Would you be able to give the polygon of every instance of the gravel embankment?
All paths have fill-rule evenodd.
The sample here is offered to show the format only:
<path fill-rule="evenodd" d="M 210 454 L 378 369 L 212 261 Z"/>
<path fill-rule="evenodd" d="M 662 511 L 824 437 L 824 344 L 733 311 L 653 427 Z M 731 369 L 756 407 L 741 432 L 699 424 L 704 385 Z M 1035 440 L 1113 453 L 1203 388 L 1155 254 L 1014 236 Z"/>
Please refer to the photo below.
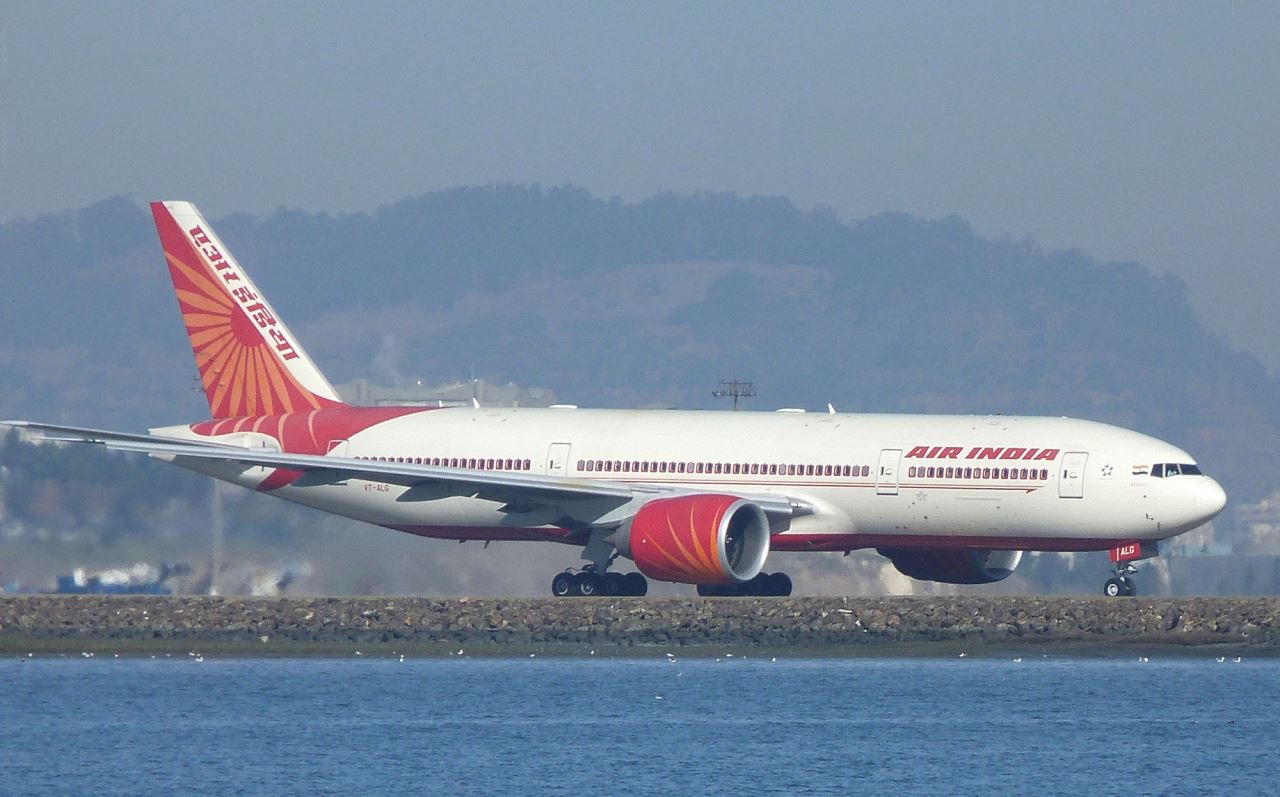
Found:
<path fill-rule="evenodd" d="M 428 651 L 469 645 L 474 652 L 531 649 L 572 652 L 583 646 L 640 649 L 656 646 L 723 646 L 785 648 L 939 648 L 1040 644 L 1100 648 L 1142 645 L 1175 646 L 1225 645 L 1280 654 L 1280 598 L 1146 598 L 1128 599 L 1005 597 L 718 599 L 557 599 L 372 597 L 271 599 L 191 597 L 0 596 L 0 652 L 114 650 L 121 652 L 176 651 L 198 646 L 230 652 L 295 654 L 344 650 L 352 646 Z"/>

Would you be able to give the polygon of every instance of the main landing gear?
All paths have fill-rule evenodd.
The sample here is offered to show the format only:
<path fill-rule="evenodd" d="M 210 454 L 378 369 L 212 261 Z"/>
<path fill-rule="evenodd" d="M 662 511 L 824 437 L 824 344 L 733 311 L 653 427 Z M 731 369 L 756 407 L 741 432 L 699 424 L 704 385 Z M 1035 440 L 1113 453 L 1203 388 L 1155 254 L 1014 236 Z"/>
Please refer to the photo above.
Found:
<path fill-rule="evenodd" d="M 784 573 L 761 573 L 747 582 L 728 585 L 697 585 L 697 594 L 704 597 L 734 597 L 757 596 L 786 597 L 792 593 L 792 580 Z"/>
<path fill-rule="evenodd" d="M 1105 582 L 1103 593 L 1109 597 L 1122 597 L 1133 596 L 1137 594 L 1133 578 L 1138 570 L 1129 562 L 1119 562 L 1113 568 L 1114 575 Z"/>
<path fill-rule="evenodd" d="M 647 594 L 648 585 L 645 577 L 639 572 L 625 573 L 607 572 L 601 573 L 589 565 L 578 572 L 569 570 L 559 573 L 553 578 L 551 587 L 552 595 L 558 597 L 633 596 L 639 597 Z"/>

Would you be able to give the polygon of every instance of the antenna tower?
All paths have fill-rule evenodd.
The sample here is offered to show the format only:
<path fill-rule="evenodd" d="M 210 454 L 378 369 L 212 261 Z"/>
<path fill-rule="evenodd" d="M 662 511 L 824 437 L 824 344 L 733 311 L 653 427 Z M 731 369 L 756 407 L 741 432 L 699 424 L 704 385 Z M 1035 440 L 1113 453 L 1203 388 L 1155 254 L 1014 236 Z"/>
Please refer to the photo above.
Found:
<path fill-rule="evenodd" d="M 733 410 L 738 411 L 739 398 L 749 398 L 757 395 L 753 382 L 734 379 L 720 380 L 718 388 L 712 391 L 712 397 L 733 397 Z"/>

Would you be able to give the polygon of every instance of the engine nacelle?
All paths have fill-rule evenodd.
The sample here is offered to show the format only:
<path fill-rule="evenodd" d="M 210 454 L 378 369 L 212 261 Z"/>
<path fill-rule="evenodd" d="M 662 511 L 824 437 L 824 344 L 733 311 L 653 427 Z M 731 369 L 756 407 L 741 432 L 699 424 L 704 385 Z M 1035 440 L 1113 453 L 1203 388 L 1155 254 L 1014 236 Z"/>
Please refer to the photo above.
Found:
<path fill-rule="evenodd" d="M 949 549 L 878 549 L 878 553 L 888 558 L 899 572 L 914 579 L 955 584 L 980 584 L 993 583 L 1008 578 L 1018 566 L 1023 552 L 1018 550 Z"/>
<path fill-rule="evenodd" d="M 654 579 L 681 583 L 722 585 L 749 581 L 762 570 L 770 549 L 770 529 L 766 515 L 760 507 L 737 497 L 717 494 L 703 494 L 653 500 L 645 504 L 612 538 L 620 553 L 632 559 L 643 574 Z"/>

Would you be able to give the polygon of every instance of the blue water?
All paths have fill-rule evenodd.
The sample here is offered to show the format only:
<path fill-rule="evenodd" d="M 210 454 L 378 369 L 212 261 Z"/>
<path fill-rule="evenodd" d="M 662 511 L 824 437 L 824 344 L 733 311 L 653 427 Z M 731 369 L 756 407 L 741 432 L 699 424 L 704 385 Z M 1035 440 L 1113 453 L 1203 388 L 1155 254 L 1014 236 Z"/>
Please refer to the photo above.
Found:
<path fill-rule="evenodd" d="M 0 660 L 0 794 L 476 794 L 589 793 L 594 795 L 855 793 L 862 794 L 1274 794 L 1280 786 L 1280 660 L 1216 661 L 1209 656 L 1188 658 L 1058 659 L 727 659 L 408 659 L 85 659 Z"/>

